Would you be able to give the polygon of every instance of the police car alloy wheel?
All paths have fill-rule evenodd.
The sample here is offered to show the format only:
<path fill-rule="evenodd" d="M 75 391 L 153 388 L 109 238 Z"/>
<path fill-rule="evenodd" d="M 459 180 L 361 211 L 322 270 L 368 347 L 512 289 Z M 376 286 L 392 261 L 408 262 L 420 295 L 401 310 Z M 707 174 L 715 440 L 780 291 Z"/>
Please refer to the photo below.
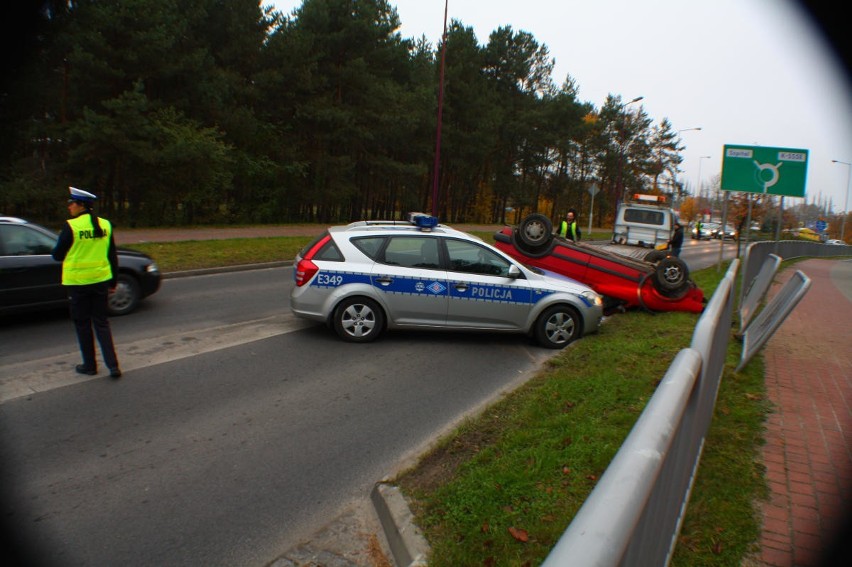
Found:
<path fill-rule="evenodd" d="M 581 326 L 580 314 L 575 309 L 566 305 L 558 305 L 547 309 L 540 315 L 535 325 L 534 332 L 537 342 L 546 348 L 561 349 L 577 338 L 578 338 Z"/>
<path fill-rule="evenodd" d="M 384 316 L 380 307 L 375 301 L 364 297 L 345 298 L 336 308 L 333 317 L 333 326 L 338 336 L 347 341 L 361 343 L 373 341 L 381 334 L 384 324 Z"/>

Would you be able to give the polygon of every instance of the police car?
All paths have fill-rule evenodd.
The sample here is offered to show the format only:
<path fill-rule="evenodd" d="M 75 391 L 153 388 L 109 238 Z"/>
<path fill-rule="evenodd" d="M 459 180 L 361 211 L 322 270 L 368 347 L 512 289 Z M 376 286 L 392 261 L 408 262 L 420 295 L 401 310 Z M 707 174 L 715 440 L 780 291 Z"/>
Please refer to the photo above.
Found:
<path fill-rule="evenodd" d="M 294 315 L 328 324 L 343 340 L 362 343 L 372 341 L 387 329 L 415 329 L 506 332 L 527 333 L 544 347 L 558 349 L 583 336 L 598 330 L 602 316 L 602 297 L 589 287 L 574 280 L 527 267 L 474 236 L 438 223 L 436 217 L 414 212 L 404 221 L 364 221 L 329 228 L 299 252 L 294 264 L 295 284 L 289 297 Z"/>

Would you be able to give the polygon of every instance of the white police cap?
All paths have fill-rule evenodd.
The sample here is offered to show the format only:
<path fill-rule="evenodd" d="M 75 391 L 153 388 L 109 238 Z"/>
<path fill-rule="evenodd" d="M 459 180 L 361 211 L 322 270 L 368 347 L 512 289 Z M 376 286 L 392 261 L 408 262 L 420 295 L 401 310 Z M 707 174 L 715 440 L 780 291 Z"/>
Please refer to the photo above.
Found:
<path fill-rule="evenodd" d="M 73 187 L 69 186 L 70 196 L 69 201 L 77 201 L 85 203 L 92 203 L 97 200 L 97 196 L 89 192 Z"/>

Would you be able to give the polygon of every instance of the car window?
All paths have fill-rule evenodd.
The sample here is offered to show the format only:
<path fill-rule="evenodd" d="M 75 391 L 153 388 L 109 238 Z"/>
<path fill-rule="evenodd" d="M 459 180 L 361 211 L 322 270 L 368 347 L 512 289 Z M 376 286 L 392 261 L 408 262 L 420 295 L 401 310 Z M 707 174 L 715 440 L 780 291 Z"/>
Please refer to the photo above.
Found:
<path fill-rule="evenodd" d="M 633 209 L 629 208 L 624 211 L 624 218 L 625 222 L 631 222 L 651 225 L 662 226 L 664 223 L 665 216 L 663 212 L 643 209 Z"/>
<path fill-rule="evenodd" d="M 384 250 L 382 262 L 386 264 L 405 267 L 434 269 L 440 267 L 440 260 L 438 250 L 438 241 L 435 237 L 413 236 L 391 236 Z"/>
<path fill-rule="evenodd" d="M 383 236 L 371 236 L 367 237 L 355 238 L 351 240 L 352 244 L 368 257 L 373 260 L 378 261 L 380 251 L 387 238 Z"/>
<path fill-rule="evenodd" d="M 329 239 L 319 250 L 317 250 L 313 257 L 314 260 L 335 261 L 344 261 L 344 256 L 333 239 Z"/>
<path fill-rule="evenodd" d="M 477 274 L 508 276 L 510 263 L 490 249 L 471 242 L 452 239 L 446 239 L 446 244 L 449 260 L 450 269 L 454 271 Z"/>
<path fill-rule="evenodd" d="M 0 224 L 0 254 L 8 256 L 17 256 L 40 255 L 50 254 L 56 243 L 56 238 L 50 236 L 22 225 L 16 225 Z"/>

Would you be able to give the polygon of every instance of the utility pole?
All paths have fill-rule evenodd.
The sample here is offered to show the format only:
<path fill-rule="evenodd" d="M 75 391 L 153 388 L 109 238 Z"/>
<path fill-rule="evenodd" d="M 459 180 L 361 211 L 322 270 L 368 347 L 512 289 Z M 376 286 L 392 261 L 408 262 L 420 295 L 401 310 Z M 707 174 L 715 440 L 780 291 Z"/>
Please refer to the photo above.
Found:
<path fill-rule="evenodd" d="M 439 85 L 437 122 L 436 133 L 436 144 L 433 168 L 432 216 L 438 217 L 439 197 L 440 159 L 441 137 L 443 104 L 445 61 L 447 42 L 447 24 L 448 0 L 445 0 L 445 8 L 442 39 L 442 44 Z"/>

